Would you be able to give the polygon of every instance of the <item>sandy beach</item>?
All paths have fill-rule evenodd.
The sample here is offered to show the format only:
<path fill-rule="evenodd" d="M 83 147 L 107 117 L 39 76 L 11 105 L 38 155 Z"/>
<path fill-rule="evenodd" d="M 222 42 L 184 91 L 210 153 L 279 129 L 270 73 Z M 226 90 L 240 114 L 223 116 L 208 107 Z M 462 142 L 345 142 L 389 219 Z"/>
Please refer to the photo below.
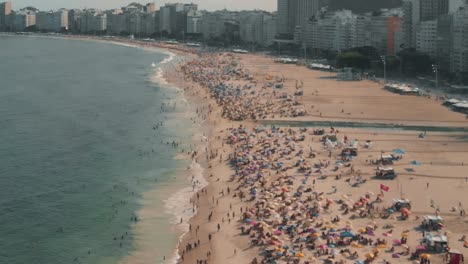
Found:
<path fill-rule="evenodd" d="M 339 121 L 447 127 L 467 127 L 468 123 L 464 115 L 450 111 L 434 98 L 396 95 L 384 90 L 381 84 L 369 81 L 341 82 L 335 80 L 332 73 L 313 71 L 300 66 L 277 64 L 270 58 L 254 55 L 222 54 L 204 54 L 178 66 L 177 71 L 165 73 L 169 82 L 184 89 L 186 96 L 198 105 L 197 112 L 203 123 L 208 141 L 206 153 L 196 153 L 193 157 L 204 161 L 204 176 L 210 183 L 191 199 L 198 211 L 190 221 L 190 230 L 180 243 L 180 263 L 321 263 L 368 263 L 372 262 L 405 263 L 413 261 L 440 263 L 447 257 L 446 250 L 458 250 L 463 254 L 468 254 L 463 239 L 468 230 L 464 214 L 464 206 L 468 203 L 466 173 L 468 147 L 465 132 L 402 131 L 397 129 L 353 128 L 309 127 L 300 127 L 302 121 Z M 393 180 L 375 178 L 379 162 L 382 170 L 391 168 L 397 176 Z M 297 121 L 296 127 L 272 127 L 261 123 L 267 120 L 271 122 L 280 120 Z M 421 223 L 425 216 L 436 217 L 435 230 L 424 229 Z M 447 244 L 434 243 L 434 237 L 447 237 Z M 404 209 L 406 200 L 410 200 L 411 208 Z M 303 91 L 303 96 L 293 96 L 299 89 Z M 334 136 L 324 140 L 324 135 Z"/>

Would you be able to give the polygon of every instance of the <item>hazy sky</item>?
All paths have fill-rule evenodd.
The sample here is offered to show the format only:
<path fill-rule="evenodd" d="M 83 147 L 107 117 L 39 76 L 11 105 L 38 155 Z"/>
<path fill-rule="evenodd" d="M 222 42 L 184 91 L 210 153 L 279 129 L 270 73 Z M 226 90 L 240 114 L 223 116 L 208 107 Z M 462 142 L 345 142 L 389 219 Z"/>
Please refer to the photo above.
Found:
<path fill-rule="evenodd" d="M 191 0 L 139 0 L 135 1 L 129 0 L 11 0 L 14 11 L 27 6 L 33 6 L 41 10 L 55 9 L 63 7 L 66 8 L 93 8 L 108 9 L 121 7 L 132 2 L 146 3 L 151 2 L 155 2 L 158 6 L 173 2 L 188 3 L 192 2 L 198 4 L 199 9 L 214 10 L 222 9 L 226 8 L 232 10 L 255 9 L 260 9 L 272 11 L 276 9 L 276 4 L 277 0 Z"/>

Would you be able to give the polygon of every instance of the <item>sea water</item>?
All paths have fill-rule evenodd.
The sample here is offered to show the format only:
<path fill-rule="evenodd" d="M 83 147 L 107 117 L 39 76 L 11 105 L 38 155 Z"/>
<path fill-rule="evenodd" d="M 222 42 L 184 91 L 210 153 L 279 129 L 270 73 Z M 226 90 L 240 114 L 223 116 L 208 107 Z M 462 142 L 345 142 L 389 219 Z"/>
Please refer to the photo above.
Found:
<path fill-rule="evenodd" d="M 186 153 L 192 147 L 192 138 L 196 132 L 188 106 L 184 101 L 180 90 L 164 84 L 157 74 L 171 58 L 168 54 L 106 43 L 37 37 L 0 37 L 0 263 L 48 263 L 116 263 L 129 262 L 134 257 L 143 263 L 162 263 L 163 256 L 170 260 L 183 228 L 175 226 L 175 214 L 188 210 L 188 191 L 175 195 L 190 184 L 185 178 L 190 162 L 184 159 L 175 159 L 183 149 Z M 180 145 L 176 148 L 172 144 L 173 140 Z"/>

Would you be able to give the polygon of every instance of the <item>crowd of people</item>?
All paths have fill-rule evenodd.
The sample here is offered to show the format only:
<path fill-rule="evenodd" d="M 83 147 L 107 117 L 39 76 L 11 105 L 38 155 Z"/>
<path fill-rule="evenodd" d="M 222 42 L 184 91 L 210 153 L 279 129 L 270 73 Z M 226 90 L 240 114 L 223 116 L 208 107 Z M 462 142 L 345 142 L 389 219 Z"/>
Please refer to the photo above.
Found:
<path fill-rule="evenodd" d="M 258 83 L 248 71 L 238 63 L 236 59 L 233 55 L 222 53 L 206 53 L 198 59 L 185 63 L 181 68 L 184 73 L 186 78 L 208 88 L 211 94 L 216 100 L 223 110 L 223 117 L 228 119 L 237 121 L 248 120 L 259 120 L 277 116 L 288 117 L 300 116 L 306 114 L 300 103 L 291 95 L 280 93 L 271 82 L 262 85 Z M 275 79 L 274 82 L 280 84 L 283 80 Z"/>

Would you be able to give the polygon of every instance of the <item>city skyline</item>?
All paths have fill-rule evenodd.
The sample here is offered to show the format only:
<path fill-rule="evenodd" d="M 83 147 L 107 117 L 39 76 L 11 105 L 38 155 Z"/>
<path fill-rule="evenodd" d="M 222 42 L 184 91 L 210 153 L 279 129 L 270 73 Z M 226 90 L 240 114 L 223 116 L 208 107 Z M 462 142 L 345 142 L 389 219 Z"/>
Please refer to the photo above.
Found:
<path fill-rule="evenodd" d="M 138 2 L 143 4 L 148 2 L 155 3 L 159 6 L 161 6 L 167 3 L 174 3 L 178 2 L 183 3 L 194 3 L 199 5 L 200 9 L 204 9 L 210 11 L 224 9 L 224 8 L 232 10 L 243 10 L 260 9 L 270 11 L 276 10 L 276 0 L 258 0 L 254 1 L 248 0 L 172 0 L 150 0 L 145 2 L 130 0 L 102 0 L 98 1 L 90 0 L 71 0 L 67 1 L 61 0 L 62 1 L 52 0 L 16 0 L 11 1 L 14 9 L 17 10 L 29 6 L 33 6 L 41 10 L 45 10 L 63 8 L 71 9 L 72 8 L 77 8 L 81 9 L 86 8 L 91 8 L 108 9 L 119 8 L 127 5 L 133 2 Z"/>

